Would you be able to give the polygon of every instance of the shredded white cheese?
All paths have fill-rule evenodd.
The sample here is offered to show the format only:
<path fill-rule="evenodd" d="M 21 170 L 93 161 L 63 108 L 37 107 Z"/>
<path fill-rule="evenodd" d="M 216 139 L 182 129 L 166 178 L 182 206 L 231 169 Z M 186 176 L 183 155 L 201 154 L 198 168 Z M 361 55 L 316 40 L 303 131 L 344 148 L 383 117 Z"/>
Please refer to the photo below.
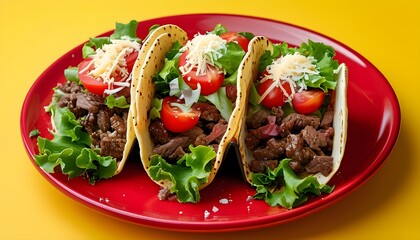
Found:
<path fill-rule="evenodd" d="M 181 50 L 182 52 L 189 51 L 186 57 L 186 64 L 179 68 L 182 75 L 184 75 L 188 73 L 194 69 L 196 69 L 196 75 L 205 75 L 207 70 L 207 65 L 211 65 L 214 66 L 214 62 L 223 55 L 226 50 L 226 41 L 217 35 L 212 33 L 208 33 L 204 35 L 199 34 L 195 35 L 193 39 L 187 42 L 185 46 Z"/>
<path fill-rule="evenodd" d="M 210 212 L 207 210 L 205 210 L 204 213 L 204 217 L 207 218 L 210 216 Z"/>
<path fill-rule="evenodd" d="M 259 104 L 275 87 L 279 87 L 287 98 L 287 101 L 291 101 L 292 97 L 295 92 L 307 89 L 307 87 L 303 81 L 300 80 L 303 78 L 307 78 L 309 74 L 318 74 L 316 67 L 313 63 L 315 61 L 312 56 L 306 57 L 296 52 L 295 54 L 288 54 L 277 59 L 272 64 L 267 67 L 267 72 L 268 74 L 261 79 L 261 83 L 262 83 L 270 79 L 274 81 L 273 82 L 260 97 Z M 284 88 L 281 81 L 285 81 L 290 84 L 291 90 L 291 94 L 288 93 Z"/>
<path fill-rule="evenodd" d="M 111 44 L 106 44 L 102 46 L 102 48 L 96 50 L 95 54 L 91 56 L 93 60 L 83 69 L 79 72 L 84 72 L 91 68 L 93 63 L 94 68 L 87 73 L 97 80 L 108 84 L 108 89 L 105 93 L 109 94 L 117 92 L 123 88 L 128 86 L 131 84 L 127 83 L 131 80 L 131 73 L 129 73 L 127 67 L 127 63 L 125 57 L 135 51 L 140 51 L 140 45 L 138 42 L 130 40 L 128 37 L 123 37 L 120 39 L 111 39 Z M 119 82 L 114 82 L 116 75 L 121 75 L 123 79 Z M 119 86 L 119 88 L 113 89 L 113 85 Z"/>

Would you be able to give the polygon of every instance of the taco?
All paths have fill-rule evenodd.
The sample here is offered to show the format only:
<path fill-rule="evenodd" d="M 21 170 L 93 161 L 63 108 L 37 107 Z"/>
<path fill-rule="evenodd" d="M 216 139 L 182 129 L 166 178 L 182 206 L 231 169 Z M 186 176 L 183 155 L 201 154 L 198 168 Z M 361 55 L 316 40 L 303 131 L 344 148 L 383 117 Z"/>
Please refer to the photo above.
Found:
<path fill-rule="evenodd" d="M 199 190 L 204 188 L 212 182 L 222 162 L 228 144 L 232 141 L 240 119 L 234 116 L 238 114 L 239 98 L 237 94 L 239 89 L 238 68 L 243 58 L 252 34 L 231 32 L 221 25 L 217 25 L 213 31 L 202 34 L 198 33 L 189 41 L 187 35 L 182 29 L 173 25 L 166 25 L 161 27 L 167 29 L 167 33 L 159 35 L 145 60 L 145 64 L 140 72 L 139 91 L 136 96 L 137 118 L 135 131 L 140 147 L 140 156 L 144 167 L 150 178 L 162 187 L 158 195 L 160 199 L 176 199 L 180 202 L 200 202 L 200 195 Z M 242 48 L 239 42 L 245 42 Z"/>
<path fill-rule="evenodd" d="M 335 53 L 332 47 L 310 40 L 299 47 L 291 48 L 286 43 L 274 44 L 265 37 L 257 36 L 250 43 L 250 50 L 244 58 L 242 75 L 244 79 L 241 83 L 241 91 L 244 98 L 241 103 L 240 124 L 238 134 L 240 160 L 245 178 L 257 191 L 253 198 L 264 199 L 270 206 L 282 206 L 289 209 L 305 202 L 310 195 L 318 195 L 331 192 L 333 187 L 326 185 L 339 168 L 345 149 L 347 130 L 347 67 L 333 59 Z"/>
<path fill-rule="evenodd" d="M 46 111 L 51 114 L 52 132 L 53 137 L 51 140 L 43 137 L 38 137 L 39 154 L 35 156 L 35 161 L 42 169 L 52 173 L 57 166 L 61 166 L 62 173 L 67 175 L 71 178 L 82 176 L 88 178 L 92 185 L 97 180 L 111 177 L 121 172 L 136 140 L 132 118 L 136 115 L 134 105 L 135 99 L 134 94 L 137 87 L 137 73 L 144 61 L 145 56 L 154 40 L 151 34 L 143 42 L 137 36 L 137 30 L 138 22 L 133 20 L 127 24 L 117 23 L 115 31 L 108 37 L 92 38 L 82 47 L 83 61 L 75 67 L 70 67 L 63 72 L 67 80 L 64 84 L 60 83 L 55 87 L 51 103 L 46 107 Z"/>

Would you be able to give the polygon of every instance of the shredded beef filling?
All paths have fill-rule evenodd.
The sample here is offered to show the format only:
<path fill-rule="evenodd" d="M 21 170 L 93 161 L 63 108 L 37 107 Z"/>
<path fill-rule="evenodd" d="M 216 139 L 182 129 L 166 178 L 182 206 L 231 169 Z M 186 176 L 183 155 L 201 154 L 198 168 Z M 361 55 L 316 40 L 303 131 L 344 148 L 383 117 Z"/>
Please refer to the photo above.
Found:
<path fill-rule="evenodd" d="M 333 113 L 332 109 L 328 109 L 321 119 L 316 116 L 310 116 L 294 113 L 285 116 L 281 108 L 274 108 L 270 111 L 264 110 L 257 111 L 247 118 L 246 123 L 248 130 L 248 134 L 245 140 L 246 145 L 251 151 L 254 158 L 249 165 L 252 172 L 265 172 L 267 168 L 273 169 L 277 167 L 281 159 L 288 158 L 292 160 L 288 163 L 295 173 L 302 175 L 310 174 L 319 172 L 326 176 L 332 171 L 333 158 L 331 155 L 334 131 L 332 127 Z"/>
<path fill-rule="evenodd" d="M 56 87 L 64 93 L 56 104 L 60 107 L 67 107 L 73 113 L 84 128 L 92 137 L 92 148 L 96 148 L 100 150 L 100 155 L 107 156 L 111 156 L 119 160 L 122 158 L 126 140 L 127 123 L 128 109 L 122 109 L 115 107 L 112 109 L 108 108 L 104 103 L 105 99 L 101 96 L 90 93 L 81 85 L 67 81 L 64 85 L 60 84 Z M 116 94 L 117 97 L 122 95 L 126 97 L 127 101 L 130 101 L 129 91 L 121 91 Z"/>
<path fill-rule="evenodd" d="M 157 154 L 161 156 L 165 159 L 171 162 L 175 162 L 184 156 L 184 154 L 190 152 L 189 147 L 190 145 L 195 146 L 203 145 L 212 147 L 217 152 L 219 144 L 227 128 L 227 122 L 221 116 L 219 111 L 214 105 L 207 103 L 200 102 L 194 104 L 192 108 L 200 111 L 201 113 L 199 121 L 197 125 L 188 131 L 181 133 L 174 133 L 166 129 L 161 120 L 157 118 L 153 120 L 149 126 L 149 132 L 151 133 L 151 137 L 155 145 L 154 149 L 152 151 L 153 154 Z"/>

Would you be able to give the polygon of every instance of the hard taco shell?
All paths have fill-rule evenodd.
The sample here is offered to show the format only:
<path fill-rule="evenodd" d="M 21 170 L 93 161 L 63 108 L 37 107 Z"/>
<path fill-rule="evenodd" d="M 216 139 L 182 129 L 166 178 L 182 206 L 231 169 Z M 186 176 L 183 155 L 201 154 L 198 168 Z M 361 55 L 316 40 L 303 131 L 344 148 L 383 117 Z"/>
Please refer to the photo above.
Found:
<path fill-rule="evenodd" d="M 241 110 L 238 116 L 241 120 L 237 131 L 235 135 L 239 140 L 238 149 L 239 147 L 240 160 L 244 176 L 249 183 L 252 183 L 249 164 L 253 159 L 251 151 L 246 147 L 245 140 L 248 133 L 245 121 L 248 110 L 249 97 L 251 84 L 258 78 L 258 67 L 260 57 L 267 51 L 273 52 L 273 43 L 265 37 L 261 36 L 256 36 L 250 41 L 248 52 L 244 58 L 241 74 L 243 78 L 241 82 L 240 88 L 243 98 L 241 102 Z M 314 175 L 320 184 L 326 184 L 337 171 L 341 163 L 344 153 L 347 135 L 347 119 L 348 115 L 347 104 L 347 68 L 345 64 L 341 64 L 337 70 L 337 84 L 334 105 L 334 118 L 333 122 L 334 134 L 332 155 L 333 159 L 333 165 L 331 173 L 327 176 L 323 176 L 320 172 Z"/>
<path fill-rule="evenodd" d="M 139 85 L 139 79 L 140 73 L 145 62 L 145 59 L 149 51 L 153 46 L 154 41 L 162 34 L 166 32 L 173 27 L 168 25 L 156 28 L 143 42 L 137 58 L 132 71 L 132 80 L 130 88 L 131 102 L 129 110 L 129 116 L 127 119 L 127 125 L 126 142 L 123 154 L 122 160 L 118 162 L 116 173 L 117 174 L 121 172 L 128 157 L 131 152 L 134 143 L 136 139 L 135 129 L 134 127 L 136 120 L 137 113 L 136 102 L 137 98 L 136 93 L 138 89 Z"/>
<path fill-rule="evenodd" d="M 152 150 L 155 146 L 150 136 L 148 128 L 150 121 L 148 115 L 150 108 L 151 102 L 154 97 L 155 87 L 152 78 L 164 65 L 165 54 L 171 49 L 174 42 L 177 41 L 182 44 L 189 40 L 185 31 L 174 25 L 165 25 L 160 28 L 164 33 L 156 37 L 152 47 L 149 51 L 145 59 L 145 63 L 139 73 L 139 85 L 136 94 L 136 107 L 137 115 L 135 123 L 135 131 L 140 147 L 140 155 L 144 168 L 149 175 L 150 157 L 152 154 Z M 202 189 L 211 183 L 220 167 L 223 158 L 231 142 L 237 142 L 236 133 L 236 128 L 241 120 L 238 116 L 240 110 L 239 105 L 241 101 L 242 95 L 240 91 L 240 73 L 238 73 L 237 89 L 238 95 L 233 111 L 229 120 L 227 129 L 219 145 L 215 160 L 207 182 L 200 185 L 198 189 Z M 171 188 L 172 183 L 167 180 L 155 182 L 163 187 Z"/>

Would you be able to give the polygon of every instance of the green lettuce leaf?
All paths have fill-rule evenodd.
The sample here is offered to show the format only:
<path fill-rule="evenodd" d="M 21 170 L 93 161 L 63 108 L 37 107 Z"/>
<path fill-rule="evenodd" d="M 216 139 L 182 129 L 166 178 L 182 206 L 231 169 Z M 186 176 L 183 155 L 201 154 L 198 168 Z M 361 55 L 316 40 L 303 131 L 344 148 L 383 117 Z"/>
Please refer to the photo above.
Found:
<path fill-rule="evenodd" d="M 225 70 L 227 76 L 233 75 L 236 71 L 238 71 L 239 66 L 245 54 L 245 52 L 237 43 L 233 42 L 230 42 L 226 43 L 226 52 L 223 53 L 222 57 L 216 59 L 214 63 L 219 68 L 224 69 L 224 72 Z"/>
<path fill-rule="evenodd" d="M 127 101 L 126 97 L 125 96 L 121 96 L 116 98 L 115 97 L 114 95 L 108 95 L 105 100 L 105 104 L 111 109 L 115 107 L 120 108 L 129 108 L 130 106 L 130 105 Z"/>
<path fill-rule="evenodd" d="M 153 77 L 153 81 L 155 85 L 157 93 L 158 93 L 162 96 L 166 96 L 168 95 L 170 91 L 170 87 L 169 83 L 173 80 L 175 79 L 179 79 L 179 81 L 182 81 L 181 75 L 178 68 L 178 59 L 179 58 L 170 60 L 166 58 L 165 59 L 165 63 L 163 69 L 159 72 Z"/>
<path fill-rule="evenodd" d="M 48 172 L 53 173 L 55 168 L 60 165 L 62 173 L 67 175 L 71 178 L 82 176 L 87 177 L 93 185 L 97 180 L 112 177 L 116 169 L 116 159 L 109 156 L 103 157 L 90 148 L 91 144 L 91 140 L 90 135 L 82 130 L 82 126 L 76 119 L 73 113 L 67 108 L 60 108 L 55 105 L 50 105 L 49 110 L 52 116 L 52 121 L 55 131 L 52 131 L 53 139 L 51 140 L 42 137 L 38 137 L 38 142 L 39 154 L 34 157 L 37 164 L 43 169 Z"/>
<path fill-rule="evenodd" d="M 224 33 L 229 32 L 229 31 L 226 27 L 221 24 L 217 24 L 213 30 L 210 32 L 219 36 Z M 253 33 L 249 32 L 238 32 L 237 34 L 245 37 L 249 40 L 251 40 L 255 35 Z"/>
<path fill-rule="evenodd" d="M 156 118 L 160 118 L 160 112 L 162 108 L 162 99 L 157 98 L 153 98 L 151 104 L 151 109 L 149 113 L 150 119 L 153 120 Z"/>
<path fill-rule="evenodd" d="M 227 96 L 225 87 L 220 87 L 217 92 L 214 93 L 207 96 L 204 96 L 204 98 L 211 102 L 220 112 L 221 116 L 228 122 L 232 113 L 233 109 L 232 103 Z"/>
<path fill-rule="evenodd" d="M 274 45 L 274 51 L 272 55 L 269 51 L 265 52 L 260 59 L 259 66 L 258 68 L 260 73 L 264 71 L 268 65 L 270 65 L 273 61 L 281 56 L 298 53 L 307 57 L 312 56 L 315 60 L 315 64 L 317 71 L 318 69 L 319 74 L 311 74 L 306 77 L 308 78 L 303 78 L 299 81 L 304 81 L 305 85 L 312 88 L 320 88 L 326 92 L 330 89 L 335 89 L 336 85 L 335 73 L 333 72 L 339 67 L 338 61 L 333 59 L 335 55 L 335 51 L 332 47 L 319 42 L 308 40 L 308 43 L 302 43 L 300 47 L 293 48 L 289 48 L 287 43 L 278 44 Z"/>
<path fill-rule="evenodd" d="M 82 48 L 82 54 L 83 58 L 86 58 L 91 55 L 95 53 L 96 49 L 102 48 L 102 46 L 106 44 L 110 44 L 111 42 L 109 37 L 99 37 L 97 38 L 90 38 L 90 41 L 84 44 Z"/>
<path fill-rule="evenodd" d="M 249 98 L 249 103 L 253 105 L 253 106 L 257 106 L 261 105 L 259 103 L 260 95 L 259 95 L 257 90 L 255 86 L 256 85 L 252 83 L 250 87 Z"/>
<path fill-rule="evenodd" d="M 80 85 L 81 83 L 81 82 L 78 75 L 78 67 L 70 67 L 66 69 L 65 68 L 64 73 L 66 80 L 73 82 L 74 82 Z"/>
<path fill-rule="evenodd" d="M 210 32 L 213 33 L 219 36 L 224 33 L 228 32 L 228 29 L 221 24 L 217 24 L 213 30 Z"/>
<path fill-rule="evenodd" d="M 29 136 L 30 138 L 38 136 L 40 133 L 38 129 L 36 129 L 32 130 L 29 134 Z"/>
<path fill-rule="evenodd" d="M 216 152 L 210 146 L 198 146 L 196 147 L 190 146 L 191 153 L 186 154 L 174 164 L 169 163 L 159 155 L 152 155 L 150 161 L 150 175 L 154 181 L 169 180 L 172 184 L 170 192 L 176 194 L 179 202 L 190 202 L 195 203 L 200 201 L 199 186 L 202 184 L 207 182 L 212 168 L 212 161 L 216 156 Z"/>
<path fill-rule="evenodd" d="M 175 41 L 172 46 L 171 50 L 170 51 L 166 53 L 165 57 L 169 60 L 173 60 L 174 59 L 179 58 L 180 54 L 181 56 L 180 50 L 182 47 L 182 45 L 177 41 Z"/>
<path fill-rule="evenodd" d="M 246 37 L 248 40 L 252 40 L 253 39 L 255 35 L 253 33 L 249 32 L 238 32 L 238 35 Z"/>
<path fill-rule="evenodd" d="M 112 39 L 121 39 L 121 37 L 126 36 L 130 37 L 133 40 L 139 40 L 137 37 L 137 32 L 138 22 L 135 20 L 131 20 L 130 22 L 126 24 L 120 23 L 117 22 L 116 24 L 114 33 L 109 37 Z"/>
<path fill-rule="evenodd" d="M 111 43 L 111 39 L 121 39 L 121 37 L 125 36 L 129 37 L 130 40 L 139 42 L 142 40 L 137 37 L 137 32 L 138 22 L 132 19 L 129 23 L 125 24 L 119 23 L 117 22 L 115 27 L 115 31 L 112 33 L 110 37 L 104 37 L 90 38 L 89 42 L 85 43 L 82 49 L 82 54 L 83 58 L 86 58 L 91 55 L 95 53 L 96 49 L 101 48 L 102 48 L 103 45 Z"/>
<path fill-rule="evenodd" d="M 256 187 L 257 192 L 253 197 L 257 199 L 263 199 L 271 206 L 281 206 L 290 209 L 299 205 L 307 201 L 309 195 L 319 195 L 323 193 L 331 193 L 334 187 L 319 184 L 316 178 L 312 176 L 301 178 L 296 175 L 289 165 L 290 159 L 283 159 L 276 169 L 271 170 L 267 168 L 267 173 L 252 173 L 251 177 L 252 179 L 252 185 Z"/>

